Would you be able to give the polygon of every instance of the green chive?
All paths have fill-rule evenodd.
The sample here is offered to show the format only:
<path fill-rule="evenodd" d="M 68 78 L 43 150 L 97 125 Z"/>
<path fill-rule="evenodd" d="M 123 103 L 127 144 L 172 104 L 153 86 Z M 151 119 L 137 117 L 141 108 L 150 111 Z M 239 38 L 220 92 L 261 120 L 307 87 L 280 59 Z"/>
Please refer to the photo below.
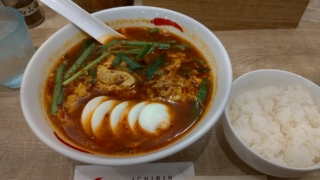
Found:
<path fill-rule="evenodd" d="M 112 53 L 108 52 L 105 52 L 96 59 L 90 63 L 82 69 L 80 70 L 68 79 L 63 82 L 62 85 L 65 86 L 69 84 L 78 78 L 88 70 L 94 66 L 99 63 Z"/>
<path fill-rule="evenodd" d="M 172 48 L 181 49 L 185 49 L 190 47 L 190 45 L 188 44 L 184 44 L 180 45 L 173 45 Z"/>
<path fill-rule="evenodd" d="M 137 56 L 138 59 L 140 59 L 144 57 L 150 50 L 152 48 L 152 44 L 148 44 L 147 42 L 146 46 L 145 44 L 143 48 Z"/>
<path fill-rule="evenodd" d="M 117 54 L 115 59 L 113 63 L 113 66 L 116 67 L 120 65 L 122 60 L 122 57 L 118 54 Z"/>
<path fill-rule="evenodd" d="M 59 96 L 64 96 L 60 94 L 63 93 L 62 88 L 62 81 L 63 77 L 62 77 L 66 67 L 64 63 L 61 63 L 57 69 L 56 71 L 55 82 L 53 94 L 53 97 L 51 107 L 51 115 L 53 115 L 57 113 L 58 109 L 58 105 L 60 102 L 58 101 L 62 101 L 61 102 L 63 101 L 58 99 L 63 99 Z"/>
<path fill-rule="evenodd" d="M 201 65 L 205 65 L 206 64 L 204 60 L 203 60 L 199 58 L 195 57 L 194 56 L 193 61 Z"/>
<path fill-rule="evenodd" d="M 150 80 L 153 78 L 155 73 L 162 63 L 164 58 L 166 57 L 166 53 L 163 53 L 151 66 L 147 71 L 147 79 Z"/>
<path fill-rule="evenodd" d="M 118 50 L 108 51 L 111 53 L 115 53 L 115 54 L 119 53 L 124 54 L 139 54 L 141 50 L 139 49 L 131 49 L 129 50 Z"/>
<path fill-rule="evenodd" d="M 92 83 L 90 84 L 94 83 L 96 77 L 97 69 L 93 68 L 95 69 L 89 69 L 88 72 L 88 76 L 92 79 L 90 79 L 89 83 Z"/>
<path fill-rule="evenodd" d="M 131 70 L 135 70 L 140 68 L 143 67 L 143 66 L 134 61 L 126 55 L 124 54 L 120 54 L 120 53 L 117 55 L 121 56 L 122 60 L 123 60 L 129 65 L 129 69 Z"/>
<path fill-rule="evenodd" d="M 149 42 L 135 41 L 131 41 L 124 40 L 120 41 L 120 44 L 131 45 L 141 46 L 145 46 L 147 44 L 152 44 L 152 46 L 153 46 L 160 49 L 166 49 L 170 48 L 170 44 L 166 43 Z"/>
<path fill-rule="evenodd" d="M 199 72 L 209 72 L 211 70 L 208 68 L 197 68 L 195 69 Z"/>
<path fill-rule="evenodd" d="M 98 52 L 97 54 L 100 55 L 103 51 L 112 46 L 118 42 L 119 42 L 119 40 L 115 40 L 117 39 L 113 40 L 109 43 L 101 47 L 101 48 Z"/>
<path fill-rule="evenodd" d="M 210 86 L 211 83 L 209 79 L 205 78 L 203 78 L 201 83 L 197 94 L 194 106 L 192 112 L 191 116 L 192 120 L 193 121 L 197 119 L 200 115 L 203 109 L 203 106 L 205 101 L 207 97 Z"/>
<path fill-rule="evenodd" d="M 148 33 L 154 33 L 159 32 L 159 28 L 154 28 L 150 30 L 149 29 Z"/>
<path fill-rule="evenodd" d="M 80 50 L 79 50 L 77 54 L 78 56 L 90 45 L 91 41 L 91 40 L 86 39 L 82 41 L 82 45 Z"/>
<path fill-rule="evenodd" d="M 94 49 L 96 45 L 94 44 L 96 43 L 91 43 L 88 47 L 78 58 L 74 63 L 66 72 L 64 76 L 64 79 L 66 79 L 70 77 L 72 73 L 76 71 L 81 65 L 87 57 Z"/>

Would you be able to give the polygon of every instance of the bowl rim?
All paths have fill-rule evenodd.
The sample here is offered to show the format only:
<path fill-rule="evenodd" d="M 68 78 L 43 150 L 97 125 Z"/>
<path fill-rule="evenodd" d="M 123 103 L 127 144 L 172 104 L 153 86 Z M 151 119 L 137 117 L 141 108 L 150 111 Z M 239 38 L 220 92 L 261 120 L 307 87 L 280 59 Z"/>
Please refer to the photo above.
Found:
<path fill-rule="evenodd" d="M 221 105 L 217 108 L 217 112 L 211 119 L 208 123 L 202 130 L 197 132 L 190 138 L 186 138 L 182 141 L 178 141 L 178 144 L 173 146 L 168 146 L 164 148 L 160 151 L 152 151 L 148 153 L 135 156 L 126 156 L 122 157 L 95 155 L 97 154 L 87 154 L 79 152 L 76 152 L 72 149 L 65 149 L 65 147 L 57 146 L 49 137 L 43 136 L 44 133 L 38 130 L 38 129 L 32 121 L 32 118 L 26 107 L 29 105 L 23 97 L 27 95 L 25 92 L 26 80 L 25 82 L 26 76 L 24 76 L 22 82 L 20 95 L 21 101 L 21 105 L 24 116 L 29 126 L 36 135 L 40 139 L 48 146 L 54 150 L 65 156 L 69 158 L 88 163 L 93 164 L 109 165 L 116 166 L 131 165 L 145 163 L 155 161 L 167 157 L 176 153 L 184 149 L 202 137 L 206 133 L 210 130 L 210 129 L 219 119 L 219 118 L 223 113 L 229 99 L 231 92 L 233 75 L 232 77 L 232 67 L 230 59 L 225 48 L 215 34 L 202 24 L 194 19 L 178 12 L 162 8 L 147 6 L 129 6 L 127 7 L 120 7 L 108 9 L 93 13 L 94 17 L 102 14 L 106 11 L 110 12 L 109 13 L 121 11 L 129 9 L 138 10 L 152 10 L 157 11 L 168 12 L 174 14 L 175 16 L 184 18 L 202 28 L 205 32 L 209 34 L 211 38 L 215 40 L 215 42 L 219 47 L 221 51 L 221 56 L 223 56 L 225 60 L 224 66 L 228 69 L 225 80 L 227 82 L 225 86 L 226 89 L 225 94 L 221 101 Z M 41 51 L 44 45 L 47 44 L 59 34 L 67 28 L 75 25 L 71 24 L 67 24 L 52 35 L 44 42 L 32 58 L 29 63 L 25 71 L 26 74 L 30 74 L 30 68 L 35 62 L 36 58 Z"/>
<path fill-rule="evenodd" d="M 274 162 L 266 158 L 254 151 L 240 138 L 238 134 L 235 130 L 229 119 L 229 114 L 227 113 L 228 109 L 227 109 L 232 101 L 231 97 L 233 93 L 231 91 L 230 98 L 224 111 L 225 119 L 226 122 L 233 134 L 235 134 L 235 137 L 237 140 L 243 147 L 260 160 L 261 160 L 270 165 L 274 166 L 278 168 L 282 168 L 287 170 L 300 171 L 298 172 L 310 171 L 319 170 L 320 168 L 320 163 L 316 164 L 315 165 L 303 168 L 294 167 L 281 165 Z M 233 82 L 233 86 L 239 82 L 241 80 L 248 77 L 249 76 L 254 76 L 255 74 L 268 72 L 269 73 L 287 74 L 293 77 L 309 83 L 319 88 L 319 92 L 320 91 L 320 87 L 313 82 L 306 78 L 294 73 L 282 70 L 276 69 L 258 69 L 260 70 L 256 70 L 248 72 L 240 76 Z"/>

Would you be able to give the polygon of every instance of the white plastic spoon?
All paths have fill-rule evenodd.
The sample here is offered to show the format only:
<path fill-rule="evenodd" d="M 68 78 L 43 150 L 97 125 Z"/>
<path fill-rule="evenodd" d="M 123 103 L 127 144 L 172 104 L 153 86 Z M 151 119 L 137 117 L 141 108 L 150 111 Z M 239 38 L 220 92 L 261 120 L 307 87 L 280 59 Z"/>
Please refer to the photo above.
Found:
<path fill-rule="evenodd" d="M 108 38 L 112 36 L 115 36 L 124 37 L 124 36 L 120 34 L 99 20 L 94 17 L 74 3 L 70 0 L 39 0 L 41 1 L 48 6 L 58 13 L 60 14 L 69 20 L 92 37 L 102 44 L 108 43 L 107 42 Z"/>

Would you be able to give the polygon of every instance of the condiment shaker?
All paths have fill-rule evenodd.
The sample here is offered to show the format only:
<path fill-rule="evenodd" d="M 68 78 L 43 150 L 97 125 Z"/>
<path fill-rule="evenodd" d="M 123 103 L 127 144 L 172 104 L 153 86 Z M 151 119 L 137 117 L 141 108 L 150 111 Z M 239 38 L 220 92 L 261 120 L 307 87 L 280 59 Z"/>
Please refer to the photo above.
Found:
<path fill-rule="evenodd" d="M 44 20 L 44 16 L 43 13 L 40 8 L 37 0 L 1 0 L 4 5 L 6 6 L 10 6 L 20 11 L 24 18 L 29 29 L 34 27 L 38 25 Z"/>

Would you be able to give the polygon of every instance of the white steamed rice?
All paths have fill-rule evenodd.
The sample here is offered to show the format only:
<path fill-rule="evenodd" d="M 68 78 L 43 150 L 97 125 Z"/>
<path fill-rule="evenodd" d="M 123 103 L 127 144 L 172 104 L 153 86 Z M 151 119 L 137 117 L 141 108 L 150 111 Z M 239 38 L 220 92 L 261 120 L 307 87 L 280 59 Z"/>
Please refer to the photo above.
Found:
<path fill-rule="evenodd" d="M 278 164 L 299 168 L 312 166 L 320 162 L 320 114 L 316 106 L 309 93 L 299 86 L 295 87 L 291 86 L 285 88 L 281 88 L 270 86 L 253 91 L 249 91 L 242 94 L 235 98 L 231 106 L 229 114 L 232 125 L 242 140 L 254 151 L 266 158 Z"/>

